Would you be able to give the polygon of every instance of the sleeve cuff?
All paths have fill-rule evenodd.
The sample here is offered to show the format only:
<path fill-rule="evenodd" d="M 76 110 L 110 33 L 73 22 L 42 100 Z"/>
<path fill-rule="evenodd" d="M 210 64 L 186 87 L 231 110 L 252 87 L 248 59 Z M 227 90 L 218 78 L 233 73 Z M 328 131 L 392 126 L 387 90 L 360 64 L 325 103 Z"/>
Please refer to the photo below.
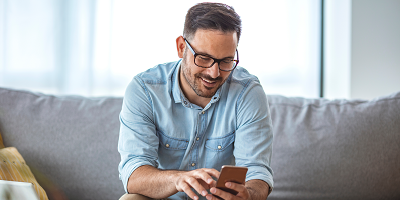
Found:
<path fill-rule="evenodd" d="M 273 179 L 272 171 L 270 168 L 257 166 L 251 166 L 253 167 L 249 167 L 246 178 L 246 182 L 250 180 L 257 179 L 262 180 L 268 184 L 270 189 L 269 188 L 269 192 L 270 194 L 274 187 L 273 184 L 274 184 Z"/>

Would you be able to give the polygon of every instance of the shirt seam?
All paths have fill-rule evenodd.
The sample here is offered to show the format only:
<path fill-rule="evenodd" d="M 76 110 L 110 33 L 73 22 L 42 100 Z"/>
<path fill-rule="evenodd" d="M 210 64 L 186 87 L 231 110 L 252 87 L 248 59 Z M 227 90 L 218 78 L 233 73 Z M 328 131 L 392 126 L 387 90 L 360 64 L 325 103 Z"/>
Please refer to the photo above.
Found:
<path fill-rule="evenodd" d="M 153 121 L 154 119 L 154 106 L 149 92 L 146 86 L 145 87 L 145 83 L 140 77 L 136 76 L 136 78 L 143 89 L 144 89 L 146 96 L 148 99 L 152 109 Z"/>
<path fill-rule="evenodd" d="M 240 102 L 244 93 L 248 87 L 251 81 L 251 79 L 249 80 L 245 83 L 240 82 L 238 82 L 242 84 L 244 88 L 243 88 L 238 97 L 236 103 L 235 113 L 236 115 L 236 129 L 237 127 L 238 114 L 239 100 Z"/>

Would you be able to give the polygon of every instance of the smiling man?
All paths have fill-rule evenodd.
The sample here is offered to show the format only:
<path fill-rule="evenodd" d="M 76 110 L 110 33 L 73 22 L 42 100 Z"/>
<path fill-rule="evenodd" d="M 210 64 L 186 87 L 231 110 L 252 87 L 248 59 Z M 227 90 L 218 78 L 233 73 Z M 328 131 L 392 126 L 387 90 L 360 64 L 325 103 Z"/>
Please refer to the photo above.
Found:
<path fill-rule="evenodd" d="M 270 166 L 273 138 L 271 120 L 266 96 L 257 78 L 247 72 L 244 68 L 238 67 L 239 55 L 237 48 L 241 31 L 241 20 L 233 8 L 224 4 L 212 3 L 201 3 L 190 8 L 186 16 L 183 36 L 179 36 L 176 40 L 178 57 L 183 58 L 178 61 L 159 65 L 135 76 L 127 88 L 120 116 L 121 127 L 118 147 L 121 157 L 119 172 L 126 193 L 121 199 L 165 198 L 174 199 L 218 199 L 217 196 L 226 199 L 266 199 L 273 187 L 272 170 Z M 219 176 L 222 165 L 234 165 L 248 168 L 245 184 L 227 182 L 225 186 L 239 193 L 234 195 L 216 188 L 216 180 Z"/>

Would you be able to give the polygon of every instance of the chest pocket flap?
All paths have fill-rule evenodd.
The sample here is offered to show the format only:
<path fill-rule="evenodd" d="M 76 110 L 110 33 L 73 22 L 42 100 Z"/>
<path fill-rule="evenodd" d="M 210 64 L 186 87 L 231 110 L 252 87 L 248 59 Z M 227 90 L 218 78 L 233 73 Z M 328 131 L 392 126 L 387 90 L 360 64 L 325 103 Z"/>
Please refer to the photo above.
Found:
<path fill-rule="evenodd" d="M 174 138 L 166 135 L 160 131 L 157 131 L 157 134 L 159 138 L 160 144 L 163 148 L 173 150 L 183 150 L 187 148 L 188 144 L 189 141 L 185 139 L 179 138 Z"/>
<path fill-rule="evenodd" d="M 206 144 L 206 148 L 210 150 L 217 151 L 222 151 L 228 147 L 234 142 L 235 136 L 235 132 L 233 132 L 231 133 L 221 137 L 207 139 Z"/>

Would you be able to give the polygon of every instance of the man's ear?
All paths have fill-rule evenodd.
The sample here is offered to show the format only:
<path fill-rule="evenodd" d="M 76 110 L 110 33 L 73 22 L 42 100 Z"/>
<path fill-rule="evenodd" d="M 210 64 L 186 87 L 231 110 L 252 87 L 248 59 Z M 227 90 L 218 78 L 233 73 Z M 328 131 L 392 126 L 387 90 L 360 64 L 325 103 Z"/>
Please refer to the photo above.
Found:
<path fill-rule="evenodd" d="M 184 51 L 186 46 L 186 44 L 184 40 L 183 36 L 179 36 L 176 40 L 177 51 L 179 58 L 183 58 Z"/>

